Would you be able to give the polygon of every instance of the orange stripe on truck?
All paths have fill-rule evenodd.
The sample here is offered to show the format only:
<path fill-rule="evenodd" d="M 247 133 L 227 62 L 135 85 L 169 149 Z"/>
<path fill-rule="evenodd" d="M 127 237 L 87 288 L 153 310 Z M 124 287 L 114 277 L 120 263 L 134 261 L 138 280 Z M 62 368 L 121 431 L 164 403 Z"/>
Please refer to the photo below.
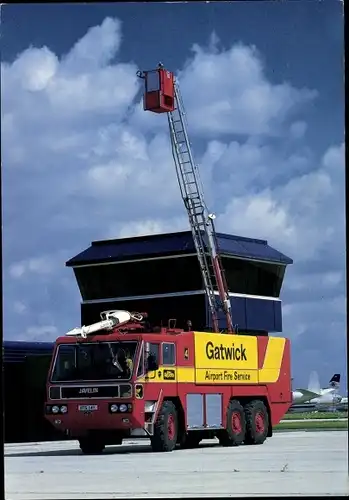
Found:
<path fill-rule="evenodd" d="M 259 372 L 259 383 L 274 383 L 279 379 L 282 361 L 284 353 L 286 338 L 270 337 L 269 336 L 263 365 Z"/>

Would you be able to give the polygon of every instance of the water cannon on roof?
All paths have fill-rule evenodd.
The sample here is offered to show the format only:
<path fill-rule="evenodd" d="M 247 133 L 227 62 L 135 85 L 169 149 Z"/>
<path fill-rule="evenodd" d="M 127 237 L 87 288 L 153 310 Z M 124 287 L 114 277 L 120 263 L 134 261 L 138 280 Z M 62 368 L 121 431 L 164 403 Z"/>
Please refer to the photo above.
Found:
<path fill-rule="evenodd" d="M 138 323 L 142 321 L 144 316 L 142 314 L 135 312 L 131 312 L 124 310 L 111 310 L 107 311 L 100 312 L 101 321 L 85 326 L 75 328 L 67 332 L 66 336 L 79 336 L 86 339 L 88 335 L 91 335 L 104 330 L 104 331 L 109 332 L 119 327 L 131 322 Z"/>

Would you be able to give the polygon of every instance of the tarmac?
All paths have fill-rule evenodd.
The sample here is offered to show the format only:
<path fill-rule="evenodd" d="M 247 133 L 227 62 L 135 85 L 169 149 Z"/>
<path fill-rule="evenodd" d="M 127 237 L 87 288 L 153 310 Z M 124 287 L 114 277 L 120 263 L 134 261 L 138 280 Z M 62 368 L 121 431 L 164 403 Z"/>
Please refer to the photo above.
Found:
<path fill-rule="evenodd" d="M 170 453 L 152 453 L 148 441 L 130 441 L 120 446 L 107 447 L 102 456 L 82 456 L 76 441 L 5 445 L 5 500 L 54 499 L 76 499 L 168 497 L 259 496 L 318 495 L 347 496 L 349 492 L 348 467 L 348 431 L 334 431 L 309 432 L 301 431 L 276 433 L 262 445 L 231 448 L 220 447 L 215 440 L 203 441 L 197 450 L 176 450 Z"/>

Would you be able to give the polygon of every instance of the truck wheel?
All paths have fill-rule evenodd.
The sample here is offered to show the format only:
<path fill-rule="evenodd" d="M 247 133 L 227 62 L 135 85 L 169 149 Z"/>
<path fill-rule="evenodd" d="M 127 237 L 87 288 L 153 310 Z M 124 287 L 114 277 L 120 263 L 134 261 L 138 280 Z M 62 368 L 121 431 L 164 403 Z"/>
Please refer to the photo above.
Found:
<path fill-rule="evenodd" d="M 244 410 L 241 404 L 236 400 L 231 400 L 228 406 L 227 413 L 227 418 L 226 429 L 220 433 L 218 437 L 219 441 L 222 446 L 238 446 L 242 444 L 245 438 L 245 432 L 246 428 L 245 415 Z"/>
<path fill-rule="evenodd" d="M 269 418 L 267 409 L 263 402 L 259 400 L 255 400 L 245 405 L 246 427 L 246 433 L 245 444 L 262 444 L 266 440 L 268 432 L 269 424 Z"/>
<path fill-rule="evenodd" d="M 173 403 L 169 401 L 165 401 L 161 408 L 154 427 L 154 434 L 151 438 L 151 444 L 153 452 L 171 452 L 175 447 L 177 442 L 178 430 L 178 418 L 176 409 Z"/>
<path fill-rule="evenodd" d="M 105 447 L 105 444 L 101 441 L 96 438 L 90 437 L 84 437 L 79 440 L 79 442 L 80 448 L 83 454 L 98 454 L 102 453 Z"/>
<path fill-rule="evenodd" d="M 199 435 L 197 431 L 193 431 L 192 433 L 185 434 L 182 439 L 180 446 L 183 449 L 190 449 L 197 448 L 202 440 L 200 435 Z"/>

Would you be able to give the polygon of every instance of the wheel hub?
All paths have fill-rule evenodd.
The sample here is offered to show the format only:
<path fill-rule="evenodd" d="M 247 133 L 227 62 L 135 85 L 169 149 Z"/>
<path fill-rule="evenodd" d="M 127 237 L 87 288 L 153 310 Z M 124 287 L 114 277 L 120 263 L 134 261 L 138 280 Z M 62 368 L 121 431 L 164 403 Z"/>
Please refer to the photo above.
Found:
<path fill-rule="evenodd" d="M 170 414 L 168 418 L 168 426 L 167 424 L 168 436 L 169 440 L 173 441 L 175 434 L 175 423 L 174 418 L 172 414 Z"/>
<path fill-rule="evenodd" d="M 235 435 L 236 434 L 240 434 L 242 431 L 241 416 L 239 412 L 233 412 L 232 415 L 232 429 Z"/>
<path fill-rule="evenodd" d="M 264 416 L 263 415 L 261 412 L 258 412 L 255 417 L 255 419 L 256 431 L 261 434 L 264 432 L 265 428 Z"/>

